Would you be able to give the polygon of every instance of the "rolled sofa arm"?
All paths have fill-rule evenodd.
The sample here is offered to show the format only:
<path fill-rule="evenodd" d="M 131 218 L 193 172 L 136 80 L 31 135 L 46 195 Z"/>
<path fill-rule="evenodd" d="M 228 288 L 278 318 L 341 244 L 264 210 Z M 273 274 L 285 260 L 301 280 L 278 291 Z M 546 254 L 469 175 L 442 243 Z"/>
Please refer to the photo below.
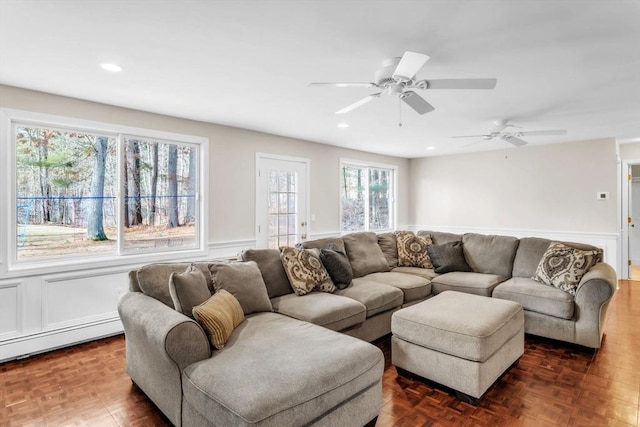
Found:
<path fill-rule="evenodd" d="M 181 379 L 181 371 L 194 362 L 210 357 L 210 347 L 208 339 L 200 326 L 193 320 L 151 297 L 139 292 L 130 292 L 123 295 L 118 302 L 118 311 L 124 327 L 126 343 L 126 361 L 127 371 L 130 377 L 176 426 L 181 425 L 181 404 L 182 400 Z"/>
<path fill-rule="evenodd" d="M 617 289 L 617 276 L 615 271 L 609 264 L 603 263 L 597 263 L 584 275 L 577 289 L 575 299 L 576 319 L 575 330 L 577 343 L 586 346 L 593 348 L 599 348 L 604 330 L 604 325 L 608 306 Z"/>

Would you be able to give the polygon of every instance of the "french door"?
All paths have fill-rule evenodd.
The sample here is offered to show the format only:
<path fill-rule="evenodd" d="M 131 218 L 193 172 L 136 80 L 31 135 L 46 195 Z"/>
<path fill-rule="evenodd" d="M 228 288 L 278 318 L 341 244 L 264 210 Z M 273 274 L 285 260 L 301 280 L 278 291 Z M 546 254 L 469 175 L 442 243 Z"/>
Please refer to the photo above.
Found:
<path fill-rule="evenodd" d="M 307 204 L 309 159 L 294 158 L 261 153 L 257 153 L 256 158 L 256 247 L 261 248 L 278 248 L 282 246 L 292 246 L 301 241 L 306 239 L 308 234 L 308 213 Z"/>

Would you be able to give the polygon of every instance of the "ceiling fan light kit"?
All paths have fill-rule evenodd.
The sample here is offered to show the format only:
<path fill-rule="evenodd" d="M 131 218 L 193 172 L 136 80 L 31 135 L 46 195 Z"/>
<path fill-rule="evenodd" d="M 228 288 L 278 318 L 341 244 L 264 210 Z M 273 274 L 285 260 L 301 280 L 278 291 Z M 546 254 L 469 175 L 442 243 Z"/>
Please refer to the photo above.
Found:
<path fill-rule="evenodd" d="M 357 108 L 384 94 L 398 96 L 400 100 L 406 104 L 419 114 L 425 114 L 434 110 L 434 107 L 412 89 L 426 90 L 433 89 L 494 89 L 497 82 L 496 78 L 480 79 L 452 79 L 430 80 L 415 80 L 416 73 L 429 61 L 429 56 L 419 53 L 407 51 L 401 58 L 391 58 L 383 61 L 383 67 L 377 70 L 374 75 L 375 82 L 333 82 L 311 83 L 312 86 L 357 87 L 376 87 L 382 91 L 368 96 L 336 112 L 336 114 L 344 114 Z"/>

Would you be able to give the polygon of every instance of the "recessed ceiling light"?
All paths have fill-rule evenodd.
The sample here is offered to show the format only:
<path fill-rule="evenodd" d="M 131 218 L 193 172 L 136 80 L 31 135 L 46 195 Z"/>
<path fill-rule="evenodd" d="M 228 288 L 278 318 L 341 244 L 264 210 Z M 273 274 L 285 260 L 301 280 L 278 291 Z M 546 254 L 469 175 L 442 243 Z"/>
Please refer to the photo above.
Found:
<path fill-rule="evenodd" d="M 347 128 L 350 126 L 346 123 L 341 123 L 337 125 L 339 128 Z"/>
<path fill-rule="evenodd" d="M 106 63 L 100 64 L 100 66 L 105 70 L 113 72 L 120 72 L 124 69 L 122 67 L 116 64 Z"/>
<path fill-rule="evenodd" d="M 435 150 L 436 147 L 432 146 L 430 146 L 425 149 L 429 150 Z"/>

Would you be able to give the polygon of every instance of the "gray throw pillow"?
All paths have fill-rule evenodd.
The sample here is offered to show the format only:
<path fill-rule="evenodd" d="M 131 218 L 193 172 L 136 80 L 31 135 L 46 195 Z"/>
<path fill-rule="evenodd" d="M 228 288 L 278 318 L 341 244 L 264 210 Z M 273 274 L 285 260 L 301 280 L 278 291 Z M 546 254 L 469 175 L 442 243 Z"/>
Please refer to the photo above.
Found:
<path fill-rule="evenodd" d="M 434 271 L 439 274 L 451 272 L 471 272 L 473 271 L 466 261 L 464 255 L 462 242 L 456 241 L 438 245 L 431 245 L 427 246 L 427 250 L 432 263 L 434 267 Z"/>
<path fill-rule="evenodd" d="M 351 265 L 345 252 L 340 250 L 336 244 L 331 243 L 325 248 L 320 250 L 320 258 L 328 273 L 335 285 L 339 289 L 344 289 L 352 283 L 353 277 L 353 273 Z"/>
<path fill-rule="evenodd" d="M 197 268 L 194 264 L 190 264 L 184 272 L 172 272 L 169 279 L 169 289 L 175 310 L 193 318 L 192 308 L 199 305 L 211 297 L 211 293 L 207 285 L 207 280 L 202 271 Z"/>
<path fill-rule="evenodd" d="M 245 315 L 257 312 L 269 312 L 273 310 L 262 275 L 256 263 L 252 261 L 246 262 L 231 262 L 227 263 L 223 262 L 210 263 L 209 266 L 216 292 L 223 289 L 232 294 L 239 302 Z"/>

